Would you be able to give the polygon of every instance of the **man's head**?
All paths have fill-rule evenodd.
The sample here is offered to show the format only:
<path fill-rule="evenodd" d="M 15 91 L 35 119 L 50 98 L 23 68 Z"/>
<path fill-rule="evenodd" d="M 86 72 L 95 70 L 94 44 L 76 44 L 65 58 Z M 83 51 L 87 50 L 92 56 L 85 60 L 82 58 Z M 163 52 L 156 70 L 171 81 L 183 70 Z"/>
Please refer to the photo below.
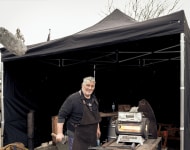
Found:
<path fill-rule="evenodd" d="M 82 91 L 84 95 L 86 98 L 90 98 L 90 97 L 93 92 L 95 88 L 95 82 L 96 84 L 95 79 L 95 78 L 91 76 L 83 78 L 82 87 Z"/>

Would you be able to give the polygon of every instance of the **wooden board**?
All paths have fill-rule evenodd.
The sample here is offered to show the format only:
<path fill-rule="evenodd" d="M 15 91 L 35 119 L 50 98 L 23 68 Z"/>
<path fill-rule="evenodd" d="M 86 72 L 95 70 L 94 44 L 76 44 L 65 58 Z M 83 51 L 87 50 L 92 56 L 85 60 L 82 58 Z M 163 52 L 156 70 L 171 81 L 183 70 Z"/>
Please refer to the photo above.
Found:
<path fill-rule="evenodd" d="M 58 116 L 53 116 L 52 119 L 52 133 L 58 134 L 57 133 L 57 126 Z M 52 139 L 54 146 L 56 142 L 56 139 L 53 135 L 52 138 Z"/>
<path fill-rule="evenodd" d="M 100 117 L 108 117 L 117 116 L 118 114 L 118 112 L 114 112 L 106 113 L 100 112 Z"/>

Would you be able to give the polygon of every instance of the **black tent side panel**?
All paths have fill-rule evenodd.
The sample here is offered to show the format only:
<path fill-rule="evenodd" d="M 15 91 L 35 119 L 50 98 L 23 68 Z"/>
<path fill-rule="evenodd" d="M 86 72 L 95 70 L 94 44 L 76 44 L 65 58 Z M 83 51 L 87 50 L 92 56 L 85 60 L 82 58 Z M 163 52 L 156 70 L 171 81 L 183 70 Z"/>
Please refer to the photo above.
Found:
<path fill-rule="evenodd" d="M 40 64 L 36 65 L 37 61 L 26 63 L 25 61 L 24 63 L 19 61 L 15 61 L 17 62 L 12 62 L 4 63 L 4 116 L 5 120 L 4 129 L 4 133 L 3 146 L 15 142 L 22 142 L 26 146 L 28 146 L 28 139 L 32 137 L 28 137 L 28 127 L 27 120 L 28 120 L 27 116 L 30 111 L 34 111 L 34 118 L 35 116 L 34 123 L 35 127 L 34 130 L 35 134 L 40 132 L 39 136 L 35 135 L 35 139 L 33 139 L 36 145 L 38 146 L 42 143 L 39 139 L 45 140 L 40 136 L 43 135 L 47 137 L 51 137 L 50 133 L 47 131 L 51 131 L 51 117 L 47 110 L 48 101 L 46 101 L 46 97 L 41 97 L 40 92 L 44 94 L 45 92 L 50 93 L 44 87 L 43 80 L 46 76 L 42 66 Z M 39 125 L 39 119 L 42 122 Z M 39 71 L 39 67 L 40 68 L 42 72 Z M 45 119 L 48 123 L 44 122 Z M 31 73 L 36 72 L 33 74 Z"/>
<path fill-rule="evenodd" d="M 4 72 L 4 76 L 4 118 L 6 118 L 4 126 L 4 145 L 6 145 L 12 143 L 16 141 L 21 141 L 24 143 L 23 144 L 27 145 L 27 126 L 26 117 L 27 112 L 26 108 L 27 108 L 25 104 L 21 101 L 20 100 L 19 96 L 21 96 L 20 90 L 18 86 L 15 85 L 15 81 L 14 79 L 15 75 L 14 72 L 10 71 L 7 71 L 6 66 Z"/>

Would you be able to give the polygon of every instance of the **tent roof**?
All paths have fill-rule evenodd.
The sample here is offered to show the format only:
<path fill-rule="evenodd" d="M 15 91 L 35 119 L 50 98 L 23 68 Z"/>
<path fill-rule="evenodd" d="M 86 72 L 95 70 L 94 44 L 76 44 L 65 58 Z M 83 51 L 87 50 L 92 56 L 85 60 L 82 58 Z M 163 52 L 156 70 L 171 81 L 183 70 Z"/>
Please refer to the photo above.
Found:
<path fill-rule="evenodd" d="M 84 33 L 88 34 L 94 32 L 102 32 L 107 30 L 114 29 L 114 30 L 120 27 L 130 25 L 135 23 L 138 21 L 136 21 L 132 18 L 121 12 L 120 10 L 116 9 L 114 12 L 107 16 L 99 22 L 96 24 L 78 33 L 79 34 L 86 34 Z"/>
<path fill-rule="evenodd" d="M 86 29 L 72 35 L 51 41 L 28 46 L 28 50 L 26 54 L 22 56 L 16 56 L 6 51 L 3 50 L 2 61 L 10 61 L 19 59 L 32 58 L 54 55 L 64 54 L 76 52 L 84 52 L 85 49 L 85 55 L 92 55 L 86 52 L 93 52 L 89 49 L 93 49 L 100 47 L 110 46 L 115 44 L 119 44 L 133 41 L 155 37 L 158 37 L 167 35 L 171 35 L 179 33 L 183 33 L 186 25 L 187 27 L 185 16 L 183 10 L 169 15 L 149 20 L 141 22 L 138 22 L 121 12 L 121 11 L 117 9 L 96 24 Z M 71 55 L 67 56 L 71 58 Z M 189 36 L 189 29 L 188 34 Z M 98 57 L 100 56 L 95 56 Z"/>

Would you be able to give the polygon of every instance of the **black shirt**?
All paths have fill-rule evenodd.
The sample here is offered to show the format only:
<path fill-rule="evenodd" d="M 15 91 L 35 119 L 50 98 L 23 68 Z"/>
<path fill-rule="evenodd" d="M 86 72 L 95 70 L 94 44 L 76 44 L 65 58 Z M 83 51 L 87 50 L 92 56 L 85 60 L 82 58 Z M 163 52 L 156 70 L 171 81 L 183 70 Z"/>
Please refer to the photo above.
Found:
<path fill-rule="evenodd" d="M 91 95 L 91 98 L 86 100 L 81 91 L 81 95 L 79 91 L 68 96 L 62 105 L 59 111 L 58 116 L 58 123 L 65 123 L 66 119 L 67 121 L 67 129 L 73 131 L 74 131 L 74 125 L 80 124 L 79 123 L 82 118 L 83 112 L 83 105 L 84 105 L 82 100 L 85 100 L 87 105 L 92 104 L 92 111 L 97 111 L 98 107 L 97 101 L 95 95 Z"/>

